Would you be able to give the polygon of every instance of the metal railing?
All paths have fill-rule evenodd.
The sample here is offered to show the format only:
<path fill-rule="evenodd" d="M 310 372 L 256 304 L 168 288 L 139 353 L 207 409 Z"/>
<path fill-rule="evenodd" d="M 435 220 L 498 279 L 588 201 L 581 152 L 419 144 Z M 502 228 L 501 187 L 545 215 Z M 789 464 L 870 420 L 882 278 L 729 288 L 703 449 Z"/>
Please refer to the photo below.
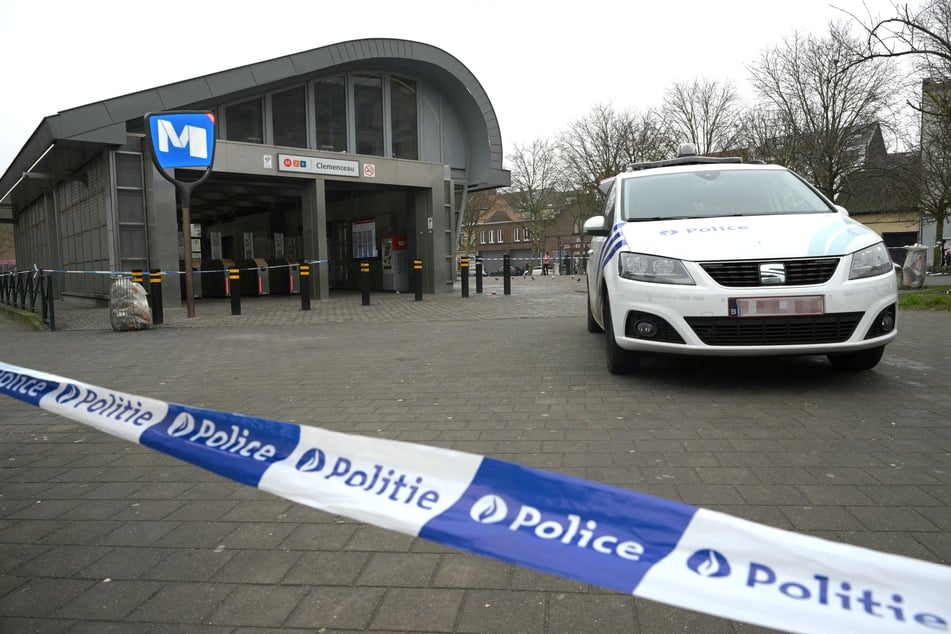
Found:
<path fill-rule="evenodd" d="M 0 273 L 0 302 L 18 309 L 31 312 L 40 316 L 43 322 L 48 324 L 51 331 L 55 331 L 55 325 L 53 277 L 51 272 L 36 268 L 32 270 L 19 271 Z"/>

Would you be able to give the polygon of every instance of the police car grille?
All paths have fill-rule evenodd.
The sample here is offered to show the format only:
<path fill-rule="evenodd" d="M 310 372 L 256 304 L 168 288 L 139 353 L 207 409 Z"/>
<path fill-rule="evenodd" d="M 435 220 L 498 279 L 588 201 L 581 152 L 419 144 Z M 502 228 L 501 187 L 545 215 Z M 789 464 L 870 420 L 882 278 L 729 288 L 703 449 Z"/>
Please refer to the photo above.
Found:
<path fill-rule="evenodd" d="M 761 264 L 781 262 L 785 267 L 786 275 L 785 286 L 815 285 L 824 283 L 829 281 L 836 270 L 839 258 L 823 258 L 821 259 L 802 259 L 779 261 L 749 261 L 707 262 L 701 263 L 701 267 L 719 284 L 726 287 L 754 287 L 765 286 L 761 281 L 760 270 Z M 778 284 L 771 284 L 767 286 L 776 286 Z"/>
<path fill-rule="evenodd" d="M 812 316 L 745 318 L 711 317 L 686 317 L 687 323 L 704 343 L 711 346 L 772 346 L 834 343 L 846 341 L 851 336 L 864 313 L 856 312 Z"/>

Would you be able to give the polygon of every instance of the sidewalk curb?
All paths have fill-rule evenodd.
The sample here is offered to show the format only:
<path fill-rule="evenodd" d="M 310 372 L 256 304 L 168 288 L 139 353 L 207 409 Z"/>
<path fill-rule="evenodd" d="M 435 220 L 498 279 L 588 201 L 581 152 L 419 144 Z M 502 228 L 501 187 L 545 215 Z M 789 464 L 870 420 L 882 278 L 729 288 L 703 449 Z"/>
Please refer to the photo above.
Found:
<path fill-rule="evenodd" d="M 23 310 L 10 306 L 4 304 L 0 304 L 0 314 L 9 319 L 16 322 L 29 329 L 36 330 L 46 330 L 47 328 L 41 317 L 32 312 Z"/>

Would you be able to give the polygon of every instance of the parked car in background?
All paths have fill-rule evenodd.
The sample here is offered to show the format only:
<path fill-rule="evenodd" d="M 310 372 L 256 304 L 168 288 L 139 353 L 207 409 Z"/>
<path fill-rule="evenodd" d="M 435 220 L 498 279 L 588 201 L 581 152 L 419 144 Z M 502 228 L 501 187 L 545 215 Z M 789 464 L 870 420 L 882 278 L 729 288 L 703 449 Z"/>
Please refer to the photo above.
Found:
<path fill-rule="evenodd" d="M 781 166 L 697 155 L 692 146 L 685 146 L 676 158 L 634 165 L 601 185 L 606 197 L 603 214 L 585 221 L 584 230 L 591 238 L 587 275 L 587 329 L 592 332 L 606 331 L 607 368 L 614 374 L 638 370 L 643 353 L 734 356 L 747 355 L 826 355 L 833 368 L 868 371 L 881 360 L 885 346 L 896 337 L 897 285 L 892 261 L 882 239 L 793 172 Z"/>

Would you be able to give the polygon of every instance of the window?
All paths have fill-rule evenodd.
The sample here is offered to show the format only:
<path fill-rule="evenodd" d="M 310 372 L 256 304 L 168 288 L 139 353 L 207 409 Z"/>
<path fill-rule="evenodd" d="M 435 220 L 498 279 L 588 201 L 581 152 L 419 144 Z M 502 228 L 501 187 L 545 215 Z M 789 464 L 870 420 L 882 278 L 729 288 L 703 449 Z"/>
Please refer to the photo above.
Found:
<path fill-rule="evenodd" d="M 414 160 L 418 159 L 417 91 L 415 81 L 394 77 L 390 81 L 390 89 L 392 132 L 392 157 Z"/>
<path fill-rule="evenodd" d="M 383 103 L 383 87 L 381 74 L 358 74 L 353 77 L 354 85 L 354 105 L 355 119 L 356 153 L 379 156 L 384 156 Z"/>
<path fill-rule="evenodd" d="M 316 119 L 316 149 L 326 151 L 343 152 L 347 151 L 347 109 L 346 78 L 342 75 L 317 80 L 314 87 Z"/>
<path fill-rule="evenodd" d="M 486 244 L 486 232 L 484 231 L 480 231 L 479 236 L 479 240 L 480 244 Z"/>
<path fill-rule="evenodd" d="M 226 140 L 254 143 L 263 143 L 263 121 L 262 98 L 257 98 L 225 107 L 225 118 Z"/>
<path fill-rule="evenodd" d="M 271 95 L 271 117 L 274 145 L 307 148 L 306 113 L 306 95 L 304 86 L 300 86 Z"/>
<path fill-rule="evenodd" d="M 123 271 L 138 270 L 148 270 L 148 252 L 142 158 L 141 154 L 126 152 L 114 152 L 113 157 L 114 163 L 116 196 L 115 200 L 118 226 L 120 267 Z"/>
<path fill-rule="evenodd" d="M 522 228 L 518 227 L 514 227 L 513 230 L 513 242 L 517 242 L 521 241 Z"/>
<path fill-rule="evenodd" d="M 501 244 L 504 242 L 503 237 L 503 231 L 502 229 L 498 229 L 496 233 L 496 239 L 497 243 Z"/>

